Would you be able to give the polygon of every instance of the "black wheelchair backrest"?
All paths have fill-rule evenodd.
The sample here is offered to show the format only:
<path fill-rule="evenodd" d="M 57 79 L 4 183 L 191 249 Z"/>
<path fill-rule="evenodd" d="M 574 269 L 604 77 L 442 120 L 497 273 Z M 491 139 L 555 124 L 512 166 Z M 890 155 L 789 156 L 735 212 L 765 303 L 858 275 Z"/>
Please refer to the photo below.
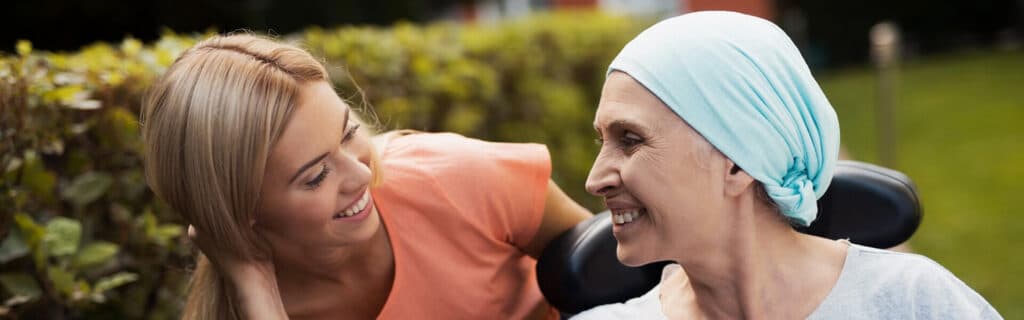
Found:
<path fill-rule="evenodd" d="M 644 294 L 660 281 L 661 270 L 666 262 L 654 263 L 636 268 L 624 266 L 616 258 L 617 243 L 612 233 L 610 213 L 605 211 L 579 224 L 553 240 L 545 249 L 537 263 L 537 278 L 542 292 L 550 303 L 565 314 L 574 314 L 599 305 L 624 301 Z M 819 211 L 817 219 L 808 227 L 795 228 L 800 232 L 833 239 L 848 239 L 854 243 L 879 248 L 888 248 L 904 242 L 911 237 L 919 225 L 922 213 L 916 190 L 910 179 L 900 172 L 867 163 L 843 160 L 839 162 L 830 187 L 818 202 Z"/>

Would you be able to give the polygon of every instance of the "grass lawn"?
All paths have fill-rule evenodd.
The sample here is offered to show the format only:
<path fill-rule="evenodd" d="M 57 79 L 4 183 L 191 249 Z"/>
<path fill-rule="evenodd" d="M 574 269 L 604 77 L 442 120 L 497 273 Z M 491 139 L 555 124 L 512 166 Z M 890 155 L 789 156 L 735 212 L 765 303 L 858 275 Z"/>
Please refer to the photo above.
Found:
<path fill-rule="evenodd" d="M 910 242 L 912 249 L 939 262 L 986 298 L 1006 319 L 1024 319 L 1024 218 L 1019 210 L 1024 202 L 1024 50 L 1011 51 L 977 51 L 922 58 L 904 62 L 900 71 L 896 112 L 897 140 L 896 168 L 908 174 L 917 185 L 924 207 L 924 222 Z M 854 159 L 877 163 L 875 115 L 876 83 L 874 71 L 865 67 L 821 73 L 815 75 L 838 113 L 842 129 L 842 140 Z"/>

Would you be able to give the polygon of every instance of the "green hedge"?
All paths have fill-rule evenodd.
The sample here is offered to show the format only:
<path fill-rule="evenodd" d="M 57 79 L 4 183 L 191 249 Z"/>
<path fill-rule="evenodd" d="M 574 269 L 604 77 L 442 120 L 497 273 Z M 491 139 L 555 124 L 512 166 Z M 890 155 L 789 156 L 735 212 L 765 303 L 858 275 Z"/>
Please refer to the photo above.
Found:
<path fill-rule="evenodd" d="M 18 42 L 14 53 L 0 55 L 0 223 L 0 286 L 0 317 L 27 318 L 177 318 L 192 253 L 176 215 L 154 198 L 145 184 L 141 166 L 138 115 L 140 95 L 156 75 L 163 71 L 178 54 L 205 35 L 178 35 L 168 32 L 160 40 L 147 45 L 129 37 L 119 44 L 98 43 L 73 53 L 34 52 L 29 41 Z M 402 24 L 389 28 L 364 28 L 312 29 L 285 38 L 300 41 L 315 54 L 326 58 L 336 85 L 357 105 L 364 100 L 373 105 L 384 129 L 401 128 L 456 132 L 489 140 L 542 142 L 548 145 L 553 157 L 555 177 L 574 198 L 597 210 L 598 204 L 581 188 L 596 151 L 590 124 L 608 62 L 622 45 L 641 30 L 643 22 L 589 12 L 547 14 L 493 25 L 462 25 L 443 23 L 421 26 Z M 359 96 L 352 80 L 359 85 L 366 96 Z"/>

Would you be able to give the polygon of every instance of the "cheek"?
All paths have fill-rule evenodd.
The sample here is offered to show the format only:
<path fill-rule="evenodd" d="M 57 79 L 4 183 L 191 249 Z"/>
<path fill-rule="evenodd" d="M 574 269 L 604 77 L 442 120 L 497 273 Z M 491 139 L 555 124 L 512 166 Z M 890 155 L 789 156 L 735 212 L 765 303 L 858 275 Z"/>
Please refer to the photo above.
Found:
<path fill-rule="evenodd" d="M 661 153 L 650 153 L 631 157 L 622 168 L 622 179 L 630 194 L 647 207 L 656 226 L 666 229 L 662 236 L 671 237 L 671 229 L 696 223 L 706 213 L 712 186 L 708 184 L 709 176 L 707 172 L 683 154 Z"/>
<path fill-rule="evenodd" d="M 282 197 L 278 197 L 266 203 L 264 214 L 262 221 L 266 227 L 279 228 L 284 230 L 295 229 L 305 229 L 311 224 L 319 224 L 329 220 L 335 209 L 335 200 L 325 188 L 327 180 L 318 191 L 296 191 Z"/>
<path fill-rule="evenodd" d="M 668 166 L 671 160 L 666 161 L 664 157 L 650 152 L 642 154 L 639 153 L 625 159 L 621 171 L 622 181 L 631 194 L 650 208 L 655 208 L 663 206 L 665 202 L 673 198 L 674 190 L 682 181 L 678 181 L 672 173 L 672 167 Z"/>

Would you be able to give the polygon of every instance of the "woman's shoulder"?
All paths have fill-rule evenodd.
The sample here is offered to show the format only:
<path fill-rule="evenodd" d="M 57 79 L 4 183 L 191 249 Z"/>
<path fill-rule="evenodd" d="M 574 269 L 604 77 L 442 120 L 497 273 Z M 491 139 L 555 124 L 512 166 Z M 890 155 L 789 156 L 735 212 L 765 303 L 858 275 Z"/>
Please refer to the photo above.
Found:
<path fill-rule="evenodd" d="M 960 285 L 967 287 L 954 274 L 934 260 L 921 254 L 900 252 L 863 246 L 855 244 L 851 244 L 848 252 L 847 259 L 852 259 L 844 267 L 844 274 L 848 271 L 856 272 L 855 275 L 891 285 L 917 286 L 938 284 L 949 285 Z"/>
<path fill-rule="evenodd" d="M 903 267 L 893 271 L 929 274 L 946 270 L 934 260 L 920 254 L 900 252 L 889 250 L 875 248 L 851 243 L 848 250 L 847 259 L 853 259 L 853 264 L 847 263 L 846 267 L 854 267 L 870 269 L 891 269 L 892 266 L 899 266 Z"/>
<path fill-rule="evenodd" d="M 947 269 L 928 257 L 918 254 L 897 252 L 851 244 L 847 256 L 847 260 L 839 280 L 832 292 L 816 313 L 832 310 L 841 314 L 853 309 L 863 310 L 865 315 L 873 314 L 888 318 L 892 316 L 931 319 L 951 316 L 973 318 L 999 318 L 987 301 Z"/>
<path fill-rule="evenodd" d="M 481 193 L 486 194 L 502 191 L 513 192 L 519 188 L 534 188 L 543 191 L 550 173 L 550 159 L 546 148 L 543 144 L 494 142 L 471 138 L 454 133 L 434 133 L 416 132 L 403 134 L 394 134 L 383 148 L 381 155 L 381 161 L 386 183 L 405 176 L 425 178 L 455 193 L 451 195 L 463 198 L 481 199 Z"/>
<path fill-rule="evenodd" d="M 441 166 L 433 169 L 453 168 L 461 171 L 479 169 L 489 170 L 499 168 L 510 162 L 546 163 L 548 159 L 547 150 L 544 145 L 536 143 L 517 143 L 488 141 L 464 136 L 456 133 L 444 132 L 435 133 L 406 130 L 385 133 L 378 142 L 378 147 L 385 162 L 405 162 L 412 161 L 423 167 Z"/>
<path fill-rule="evenodd" d="M 488 149 L 498 143 L 467 137 L 460 134 L 448 132 L 426 132 L 411 130 L 398 130 L 382 134 L 377 139 L 377 145 L 386 159 L 392 157 L 397 157 L 413 155 L 417 157 L 432 156 L 436 157 L 463 158 Z"/>
<path fill-rule="evenodd" d="M 856 282 L 864 284 L 874 283 L 877 289 L 897 288 L 901 291 L 917 291 L 925 289 L 939 289 L 946 286 L 948 290 L 970 289 L 947 269 L 932 259 L 920 254 L 899 252 L 851 244 L 847 256 L 847 262 L 843 269 L 844 276 L 849 276 L 857 280 Z"/>

